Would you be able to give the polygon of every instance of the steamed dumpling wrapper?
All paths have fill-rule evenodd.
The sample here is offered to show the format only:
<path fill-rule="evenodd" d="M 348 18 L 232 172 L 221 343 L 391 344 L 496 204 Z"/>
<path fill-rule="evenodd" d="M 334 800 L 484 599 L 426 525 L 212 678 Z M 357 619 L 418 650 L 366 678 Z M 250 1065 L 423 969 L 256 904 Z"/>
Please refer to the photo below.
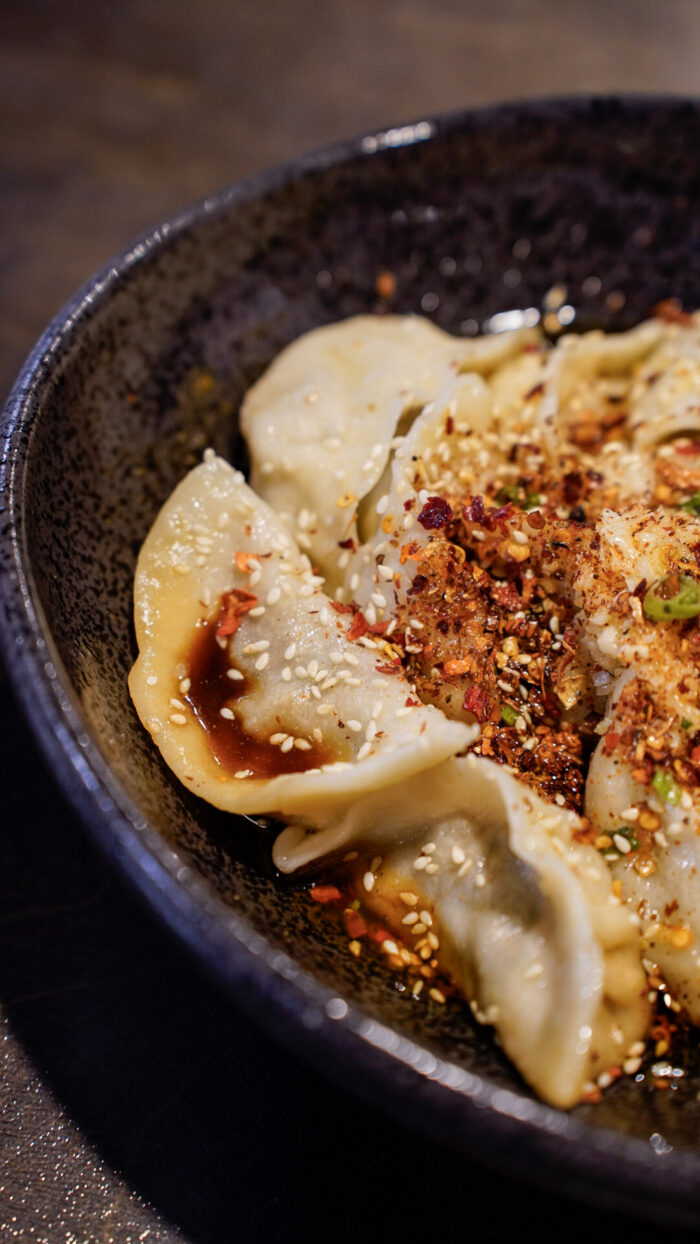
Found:
<path fill-rule="evenodd" d="M 365 898 L 408 941 L 412 929 L 401 922 L 408 910 L 398 896 L 409 891 L 419 898 L 412 910 L 428 909 L 439 941 L 439 956 L 480 1020 L 494 1024 L 503 1047 L 523 1075 L 544 1099 L 563 1107 L 574 1105 L 588 1081 L 617 1063 L 645 1033 L 649 1014 L 644 972 L 640 963 L 638 921 L 613 893 L 610 873 L 597 851 L 574 838 L 580 818 L 545 803 L 496 764 L 471 756 L 449 760 L 400 786 L 362 798 L 330 825 L 319 817 L 317 830 L 289 828 L 275 842 L 274 859 L 280 870 L 291 871 L 344 850 L 351 841 L 382 853 L 373 888 Z"/>
<path fill-rule="evenodd" d="M 139 715 L 171 769 L 195 793 L 228 812 L 310 815 L 320 807 L 325 813 L 366 791 L 395 784 L 469 746 L 477 732 L 414 700 L 409 682 L 396 672 L 387 678 L 376 671 L 383 658 L 380 648 L 348 640 L 349 617 L 333 609 L 309 563 L 275 512 L 248 487 L 241 474 L 213 455 L 180 483 L 160 512 L 140 554 L 135 581 L 135 619 L 139 656 L 130 676 L 130 690 Z M 223 716 L 216 729 L 241 740 L 241 767 L 232 772 L 222 764 L 190 698 L 190 649 L 203 623 L 216 627 L 221 600 L 232 591 L 242 595 L 235 633 L 222 637 L 233 678 L 221 679 Z M 268 747 L 266 775 L 257 772 L 250 742 Z M 292 751 L 296 772 L 286 772 Z M 274 754 L 279 755 L 279 775 L 275 775 Z"/>
<path fill-rule="evenodd" d="M 538 336 L 533 330 L 524 329 L 472 340 L 455 338 L 420 316 L 361 316 L 313 330 L 287 347 L 246 395 L 241 412 L 241 425 L 251 453 L 253 489 L 279 513 L 333 588 L 339 583 L 338 543 L 357 538 L 357 508 L 364 497 L 372 491 L 387 465 L 392 440 L 404 417 L 409 419 L 438 394 L 448 380 L 460 372 L 490 372 Z"/>

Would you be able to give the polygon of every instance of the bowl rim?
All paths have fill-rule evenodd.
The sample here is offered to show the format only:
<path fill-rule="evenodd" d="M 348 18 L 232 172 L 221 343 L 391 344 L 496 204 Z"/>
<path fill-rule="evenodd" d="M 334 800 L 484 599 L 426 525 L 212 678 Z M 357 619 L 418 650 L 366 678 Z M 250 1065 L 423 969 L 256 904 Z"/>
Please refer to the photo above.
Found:
<path fill-rule="evenodd" d="M 251 928 L 162 838 L 131 800 L 90 735 L 55 647 L 34 586 L 26 544 L 23 505 L 32 422 L 62 355 L 132 270 L 204 219 L 221 217 L 300 178 L 361 159 L 380 158 L 384 150 L 426 142 L 475 122 L 487 127 L 518 118 L 582 117 L 593 105 L 619 103 L 629 111 L 688 105 L 700 112 L 700 99 L 680 95 L 611 93 L 538 97 L 454 111 L 384 128 L 326 146 L 222 188 L 148 230 L 90 277 L 52 319 L 23 364 L 0 419 L 0 648 L 18 702 L 60 788 L 96 842 L 148 906 L 209 973 L 272 1034 L 345 1086 L 376 1103 L 378 1093 L 394 1115 L 469 1156 L 508 1171 L 548 1188 L 556 1171 L 559 1190 L 631 1212 L 663 1215 L 664 1221 L 697 1226 L 700 1214 L 700 1153 L 670 1148 L 660 1136 L 655 1145 L 576 1118 L 463 1069 L 376 1020 L 326 986 Z"/>

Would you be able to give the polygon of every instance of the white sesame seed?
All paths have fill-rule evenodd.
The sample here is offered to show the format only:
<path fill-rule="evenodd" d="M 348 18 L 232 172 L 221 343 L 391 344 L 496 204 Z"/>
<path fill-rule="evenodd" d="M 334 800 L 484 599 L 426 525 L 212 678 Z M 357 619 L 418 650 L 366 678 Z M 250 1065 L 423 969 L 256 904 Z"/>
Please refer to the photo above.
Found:
<path fill-rule="evenodd" d="M 146 684 L 149 686 L 153 686 L 157 685 L 158 681 L 158 677 L 154 675 L 151 675 L 146 678 Z"/>
<path fill-rule="evenodd" d="M 359 574 L 356 572 L 351 576 L 349 584 L 351 591 L 355 592 L 359 586 L 360 579 Z"/>
<path fill-rule="evenodd" d="M 413 710 L 411 706 L 403 706 L 396 710 L 395 711 L 395 717 L 402 718 L 410 714 Z"/>
<path fill-rule="evenodd" d="M 544 970 L 543 964 L 535 962 L 528 967 L 524 973 L 524 979 L 529 980 L 534 979 L 542 974 Z"/>
<path fill-rule="evenodd" d="M 429 861 L 427 856 L 423 856 L 421 855 L 414 860 L 413 864 L 413 868 L 418 871 L 424 870 L 426 867 Z"/>
<path fill-rule="evenodd" d="M 376 513 L 381 516 L 385 514 L 388 506 L 389 497 L 388 494 L 384 494 L 377 503 L 376 508 Z"/>
<path fill-rule="evenodd" d="M 270 647 L 270 640 L 260 640 L 246 645 L 243 649 L 243 654 L 252 654 L 264 652 Z"/>
<path fill-rule="evenodd" d="M 377 730 L 376 722 L 372 719 L 368 724 L 365 737 L 368 742 L 371 742 L 374 738 L 376 736 Z"/>
<path fill-rule="evenodd" d="M 413 936 L 420 936 L 426 932 L 426 928 L 425 923 L 419 922 L 414 924 L 411 930 Z"/>
<path fill-rule="evenodd" d="M 439 867 L 437 863 L 431 862 L 426 865 L 425 870 L 427 874 L 432 875 L 439 871 Z"/>
<path fill-rule="evenodd" d="M 292 643 L 286 648 L 284 655 L 285 660 L 290 661 L 293 659 L 296 654 L 297 647 L 296 643 Z"/>
<path fill-rule="evenodd" d="M 418 914 L 414 911 L 410 911 L 406 916 L 402 918 L 402 924 L 407 925 L 411 925 L 415 924 L 418 920 Z"/>
<path fill-rule="evenodd" d="M 312 745 L 309 741 L 300 737 L 294 738 L 294 746 L 296 749 L 304 751 L 311 750 Z"/>
<path fill-rule="evenodd" d="M 252 770 L 248 769 L 238 771 L 233 775 L 237 779 L 243 779 L 252 776 Z"/>
<path fill-rule="evenodd" d="M 374 886 L 375 882 L 375 876 L 371 871 L 367 871 L 363 877 L 363 884 L 364 888 L 367 892 L 371 892 Z"/>
<path fill-rule="evenodd" d="M 248 611 L 250 617 L 259 617 L 263 615 L 266 611 L 266 607 L 264 605 L 260 605 Z"/>
<path fill-rule="evenodd" d="M 320 689 L 315 685 L 311 685 L 310 690 L 313 697 L 318 700 L 322 699 Z"/>
<path fill-rule="evenodd" d="M 486 884 L 486 879 L 483 873 L 479 873 L 475 878 L 475 884 L 477 888 L 483 888 Z"/>
<path fill-rule="evenodd" d="M 641 1066 L 642 1058 L 629 1058 L 623 1061 L 622 1066 L 623 1070 L 626 1075 L 635 1075 Z"/>
<path fill-rule="evenodd" d="M 169 702 L 171 707 L 177 710 L 184 711 L 186 707 L 179 699 L 172 697 Z"/>
<path fill-rule="evenodd" d="M 294 740 L 290 735 L 281 745 L 280 749 L 283 753 L 287 753 L 293 748 L 294 744 Z"/>
<path fill-rule="evenodd" d="M 302 679 L 306 678 L 309 674 L 305 666 L 299 665 L 295 667 L 294 672 L 297 678 Z"/>
<path fill-rule="evenodd" d="M 326 703 L 322 703 L 317 706 L 316 711 L 318 715 L 327 715 L 332 714 L 334 710 L 333 706 Z"/>
<path fill-rule="evenodd" d="M 276 732 L 270 736 L 269 742 L 275 746 L 279 745 L 283 742 L 289 737 L 287 733 L 283 732 Z"/>
<path fill-rule="evenodd" d="M 377 566 L 378 575 L 384 580 L 388 581 L 393 579 L 393 571 L 391 567 L 383 564 Z"/>
<path fill-rule="evenodd" d="M 435 853 L 436 847 L 436 842 L 430 841 L 423 845 L 422 849 L 422 853 L 426 855 L 431 855 Z"/>
<path fill-rule="evenodd" d="M 358 666 L 360 664 L 359 659 L 356 655 L 350 652 L 344 652 L 344 659 L 346 663 L 354 666 Z"/>
<path fill-rule="evenodd" d="M 619 834 L 613 834 L 613 842 L 618 851 L 622 854 L 628 854 L 631 850 L 631 844 L 626 838 Z"/>
<path fill-rule="evenodd" d="M 620 815 L 623 820 L 627 820 L 636 821 L 639 816 L 639 808 L 629 807 L 622 811 Z"/>
<path fill-rule="evenodd" d="M 527 545 L 529 541 L 527 536 L 522 532 L 518 530 L 511 531 L 512 538 L 515 543 L 519 545 Z"/>
<path fill-rule="evenodd" d="M 387 600 L 382 594 L 378 592 L 371 593 L 371 600 L 378 608 L 382 609 L 386 608 L 387 604 Z"/>
<path fill-rule="evenodd" d="M 323 734 L 320 728 L 314 727 L 312 731 L 315 740 L 320 744 L 323 740 Z"/>
<path fill-rule="evenodd" d="M 187 724 L 187 717 L 183 714 L 178 713 L 174 713 L 170 715 L 169 720 L 172 724 L 180 726 Z"/>
<path fill-rule="evenodd" d="M 269 653 L 265 652 L 254 662 L 255 670 L 262 671 L 266 668 L 269 663 L 270 658 Z"/>
<path fill-rule="evenodd" d="M 552 634 L 555 635 L 559 633 L 560 627 L 559 619 L 556 615 L 552 615 L 549 620 L 549 628 Z"/>
<path fill-rule="evenodd" d="M 432 923 L 432 918 L 429 912 L 424 910 L 420 912 L 420 918 L 427 927 L 431 927 Z"/>
<path fill-rule="evenodd" d="M 352 732 L 357 733 L 362 730 L 362 726 L 360 722 L 354 719 L 352 719 L 347 722 L 347 726 Z"/>
<path fill-rule="evenodd" d="M 189 677 L 185 677 L 179 684 L 179 689 L 182 694 L 185 695 L 190 691 L 191 687 L 191 681 Z"/>
<path fill-rule="evenodd" d="M 262 574 L 260 570 L 255 570 L 250 578 L 250 586 L 255 586 L 261 580 Z"/>
<path fill-rule="evenodd" d="M 282 669 L 281 673 L 281 677 L 283 681 L 287 682 L 291 681 L 292 677 L 292 672 L 289 666 L 287 666 Z"/>
<path fill-rule="evenodd" d="M 361 746 L 358 751 L 357 756 L 357 760 L 360 761 L 366 758 L 370 754 L 372 749 L 372 745 L 370 741 L 365 741 Z"/>
<path fill-rule="evenodd" d="M 465 854 L 462 848 L 457 845 L 454 845 L 451 850 L 451 857 L 453 862 L 457 865 L 461 865 L 465 859 Z"/>

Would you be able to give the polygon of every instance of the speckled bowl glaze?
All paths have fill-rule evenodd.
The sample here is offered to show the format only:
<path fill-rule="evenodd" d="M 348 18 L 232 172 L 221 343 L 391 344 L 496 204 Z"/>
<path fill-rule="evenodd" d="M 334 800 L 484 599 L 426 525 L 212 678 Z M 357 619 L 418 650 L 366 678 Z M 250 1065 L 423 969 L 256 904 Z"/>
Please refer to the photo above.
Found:
<path fill-rule="evenodd" d="M 221 192 L 152 232 L 93 279 L 50 325 L 26 363 L 4 413 L 0 525 L 0 597 L 5 655 L 19 699 L 64 790 L 96 838 L 160 915 L 230 991 L 267 1025 L 317 1064 L 467 1154 L 572 1193 L 695 1225 L 700 1221 L 700 1074 L 696 1068 L 664 1094 L 625 1078 L 599 1104 L 561 1114 L 537 1102 L 502 1056 L 489 1031 L 476 1029 L 462 1005 L 426 1008 L 403 1000 L 380 968 L 356 962 L 320 912 L 311 916 L 295 885 L 276 878 L 269 860 L 271 832 L 208 808 L 175 783 L 141 728 L 128 698 L 126 676 L 134 655 L 131 585 L 137 551 L 159 506 L 207 445 L 245 466 L 235 415 L 244 391 L 286 342 L 315 325 L 376 308 L 375 277 L 386 268 L 396 276 L 395 312 L 424 312 L 449 331 L 472 333 L 504 309 L 540 308 L 551 286 L 562 285 L 579 327 L 632 325 L 664 296 L 700 306 L 700 104 L 674 99 L 578 99 L 512 104 L 402 126 L 333 148 Z"/>

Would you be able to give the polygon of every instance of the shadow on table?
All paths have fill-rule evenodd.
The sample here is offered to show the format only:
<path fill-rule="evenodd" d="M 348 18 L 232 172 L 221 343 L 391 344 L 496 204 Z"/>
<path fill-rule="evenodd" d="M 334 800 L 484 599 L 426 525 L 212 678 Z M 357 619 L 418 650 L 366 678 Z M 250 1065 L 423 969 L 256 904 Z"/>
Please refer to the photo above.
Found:
<path fill-rule="evenodd" d="M 527 1226 L 534 1236 L 555 1228 L 559 1237 L 621 1241 L 640 1231 L 625 1218 L 578 1206 L 478 1168 L 333 1088 L 263 1035 L 215 989 L 110 872 L 55 789 L 24 726 L 16 718 L 0 686 L 0 722 L 4 723 L 5 805 L 0 851 L 0 997 L 15 1033 L 41 1077 L 103 1159 L 195 1244 L 233 1240 L 352 1239 L 436 1238 L 502 1241 Z"/>

